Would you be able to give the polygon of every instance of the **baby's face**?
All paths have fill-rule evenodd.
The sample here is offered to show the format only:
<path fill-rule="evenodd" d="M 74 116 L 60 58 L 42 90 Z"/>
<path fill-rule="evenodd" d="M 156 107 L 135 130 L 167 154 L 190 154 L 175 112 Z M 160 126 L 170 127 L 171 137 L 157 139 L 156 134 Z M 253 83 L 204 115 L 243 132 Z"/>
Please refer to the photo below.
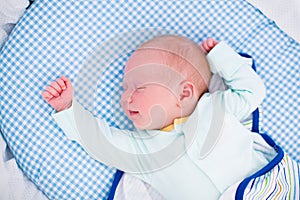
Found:
<path fill-rule="evenodd" d="M 172 124 L 174 119 L 181 116 L 181 111 L 179 106 L 179 101 L 178 88 L 183 78 L 177 71 L 166 65 L 160 53 L 151 53 L 151 56 L 145 56 L 144 51 L 148 50 L 141 50 L 143 51 L 138 51 L 133 54 L 128 61 L 124 70 L 124 75 L 123 84 L 124 92 L 122 96 L 121 104 L 124 111 L 130 120 L 132 120 L 136 128 L 143 129 L 160 129 L 170 124 Z"/>

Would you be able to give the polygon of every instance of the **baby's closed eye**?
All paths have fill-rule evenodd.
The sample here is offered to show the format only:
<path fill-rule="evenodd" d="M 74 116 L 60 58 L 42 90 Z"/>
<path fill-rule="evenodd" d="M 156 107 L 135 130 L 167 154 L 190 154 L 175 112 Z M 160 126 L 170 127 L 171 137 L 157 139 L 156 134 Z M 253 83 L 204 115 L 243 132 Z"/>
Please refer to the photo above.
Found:
<path fill-rule="evenodd" d="M 146 88 L 146 86 L 140 86 L 136 88 L 136 91 L 139 92 L 143 92 Z"/>

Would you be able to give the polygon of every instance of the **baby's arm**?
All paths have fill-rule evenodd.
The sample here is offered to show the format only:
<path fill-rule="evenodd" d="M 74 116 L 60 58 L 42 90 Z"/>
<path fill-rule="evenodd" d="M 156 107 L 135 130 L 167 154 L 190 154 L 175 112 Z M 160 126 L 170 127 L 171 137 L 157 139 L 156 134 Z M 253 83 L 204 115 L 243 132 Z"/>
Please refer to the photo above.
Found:
<path fill-rule="evenodd" d="M 69 139 L 79 142 L 77 143 L 81 143 L 81 141 L 77 131 L 75 122 L 70 115 L 67 115 L 69 109 L 70 111 L 73 103 L 73 87 L 70 80 L 64 76 L 61 76 L 61 77 L 54 81 L 49 84 L 42 93 L 42 96 L 47 103 L 53 108 L 54 108 L 56 113 L 64 113 L 62 114 L 54 114 L 55 117 L 55 115 L 62 116 L 66 116 L 64 117 L 58 117 L 58 119 L 61 119 L 58 124 L 63 131 L 64 131 L 66 135 Z"/>
<path fill-rule="evenodd" d="M 57 123 L 64 132 L 68 138 L 79 143 L 93 158 L 106 164 L 114 166 L 122 169 L 125 167 L 118 165 L 119 162 L 124 165 L 130 160 L 121 160 L 127 158 L 121 153 L 123 153 L 122 149 L 129 152 L 134 152 L 130 136 L 131 132 L 110 127 L 104 120 L 95 118 L 91 113 L 83 108 L 73 97 L 73 88 L 70 80 L 65 77 L 61 77 L 46 87 L 42 93 L 42 97 L 57 111 L 52 115 Z"/>
<path fill-rule="evenodd" d="M 217 73 L 223 78 L 225 83 L 228 87 L 228 89 L 224 91 L 217 91 L 214 95 L 221 95 L 222 101 L 226 111 L 233 114 L 240 120 L 247 118 L 258 106 L 262 101 L 265 96 L 265 89 L 263 81 L 259 77 L 252 68 L 252 59 L 247 58 L 243 57 L 238 54 L 230 47 L 224 42 L 220 42 L 209 52 L 207 56 L 210 66 L 212 72 Z"/>

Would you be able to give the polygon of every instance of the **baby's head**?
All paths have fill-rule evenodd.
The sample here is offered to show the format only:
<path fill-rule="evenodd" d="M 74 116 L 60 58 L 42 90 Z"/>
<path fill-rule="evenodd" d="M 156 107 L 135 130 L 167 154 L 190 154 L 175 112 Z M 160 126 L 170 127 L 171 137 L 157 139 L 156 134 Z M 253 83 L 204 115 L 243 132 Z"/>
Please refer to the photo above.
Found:
<path fill-rule="evenodd" d="M 131 55 L 126 64 L 124 71 L 124 78 L 123 82 L 124 92 L 122 96 L 122 107 L 125 113 L 134 124 L 136 128 L 143 129 L 160 129 L 173 123 L 174 119 L 189 116 L 194 110 L 201 95 L 207 91 L 208 86 L 211 75 L 206 57 L 200 46 L 186 38 L 180 36 L 170 35 L 164 35 L 155 38 L 144 43 Z"/>

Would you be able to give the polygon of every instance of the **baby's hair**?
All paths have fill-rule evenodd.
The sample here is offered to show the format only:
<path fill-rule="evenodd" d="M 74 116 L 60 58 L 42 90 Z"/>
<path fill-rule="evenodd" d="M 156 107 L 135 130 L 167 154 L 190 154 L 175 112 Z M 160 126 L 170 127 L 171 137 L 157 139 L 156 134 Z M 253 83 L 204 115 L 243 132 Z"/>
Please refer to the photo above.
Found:
<path fill-rule="evenodd" d="M 139 46 L 138 50 L 145 50 L 143 49 L 152 50 L 161 50 L 162 54 L 165 59 L 166 65 L 173 67 L 181 73 L 187 80 L 191 82 L 195 85 L 196 89 L 199 93 L 199 97 L 208 90 L 208 85 L 210 80 L 211 74 L 205 54 L 199 45 L 185 37 L 174 35 L 161 35 L 150 40 L 146 42 Z"/>

